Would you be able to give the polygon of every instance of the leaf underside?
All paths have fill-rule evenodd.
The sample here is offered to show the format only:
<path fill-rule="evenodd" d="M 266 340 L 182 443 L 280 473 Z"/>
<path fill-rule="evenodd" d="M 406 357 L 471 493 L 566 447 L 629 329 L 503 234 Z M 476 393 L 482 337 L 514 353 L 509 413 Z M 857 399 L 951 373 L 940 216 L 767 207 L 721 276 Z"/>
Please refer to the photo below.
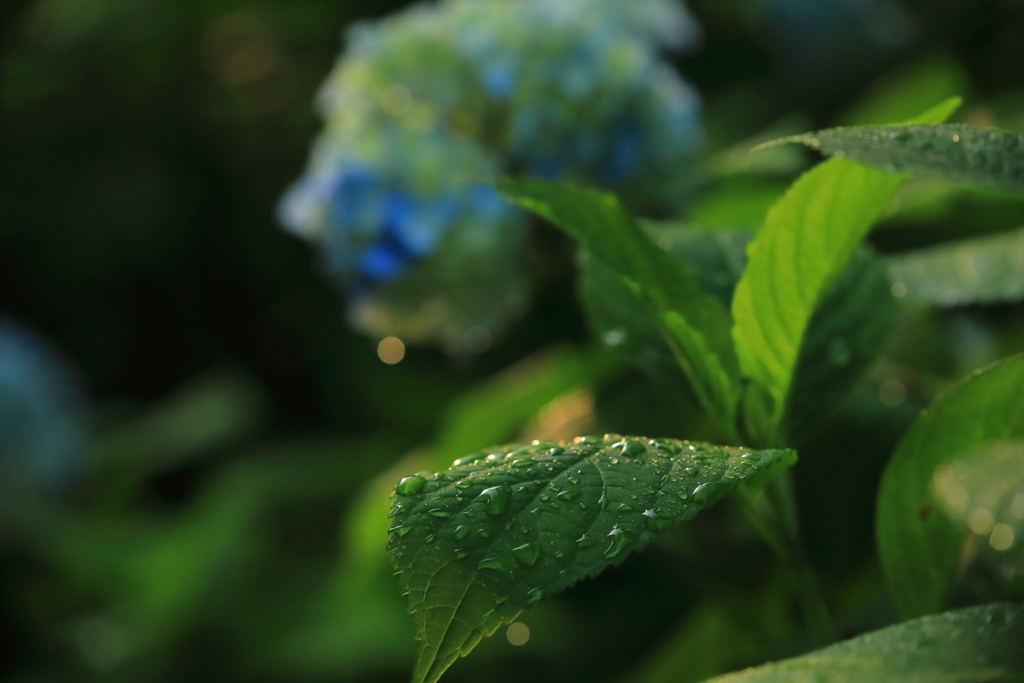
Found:
<path fill-rule="evenodd" d="M 395 569 L 415 623 L 418 645 L 414 683 L 434 683 L 457 658 L 469 653 L 480 640 L 545 596 L 618 563 L 681 520 L 688 520 L 745 481 L 765 479 L 796 460 L 794 451 L 733 448 L 668 439 L 657 440 L 606 435 L 602 437 L 581 437 L 573 442 L 506 446 L 459 459 L 445 472 L 407 476 L 396 489 L 389 542 Z"/>
<path fill-rule="evenodd" d="M 857 637 L 803 656 L 716 678 L 705 683 L 1011 683 L 1024 680 L 1024 605 L 997 603 L 958 610 L 921 618 Z"/>

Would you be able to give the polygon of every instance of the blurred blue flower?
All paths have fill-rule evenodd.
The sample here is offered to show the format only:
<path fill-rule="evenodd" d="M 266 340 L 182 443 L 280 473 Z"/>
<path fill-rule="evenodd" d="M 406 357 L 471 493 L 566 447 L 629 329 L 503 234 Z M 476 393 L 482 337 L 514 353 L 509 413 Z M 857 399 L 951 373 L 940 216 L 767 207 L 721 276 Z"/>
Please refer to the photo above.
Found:
<path fill-rule="evenodd" d="M 354 324 L 373 335 L 397 335 L 409 342 L 433 340 L 456 352 L 467 329 L 481 326 L 496 335 L 523 307 L 526 295 L 520 255 L 525 241 L 525 217 L 502 202 L 486 183 L 502 172 L 527 173 L 549 178 L 569 178 L 616 188 L 627 202 L 641 201 L 631 188 L 643 185 L 646 208 L 671 209 L 679 193 L 665 190 L 659 197 L 649 187 L 683 172 L 702 140 L 699 97 L 660 57 L 661 49 L 687 47 L 699 38 L 698 28 L 680 4 L 671 0 L 447 0 L 353 27 L 348 34 L 348 48 L 322 87 L 317 103 L 327 126 L 314 148 L 307 171 L 283 196 L 278 217 L 287 229 L 319 246 L 323 269 L 348 291 Z"/>
<path fill-rule="evenodd" d="M 92 438 L 87 407 L 74 374 L 63 358 L 35 333 L 8 318 L 0 318 L 0 497 L 21 496 L 37 491 L 57 493 L 68 489 L 82 478 Z"/>

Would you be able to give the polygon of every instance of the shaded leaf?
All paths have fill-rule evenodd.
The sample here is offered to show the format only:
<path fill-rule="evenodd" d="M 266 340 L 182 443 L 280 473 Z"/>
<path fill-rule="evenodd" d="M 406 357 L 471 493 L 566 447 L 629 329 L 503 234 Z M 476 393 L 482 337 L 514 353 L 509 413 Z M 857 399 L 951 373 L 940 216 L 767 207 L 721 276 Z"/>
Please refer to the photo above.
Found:
<path fill-rule="evenodd" d="M 673 440 L 653 440 L 607 435 L 603 438 L 585 436 L 567 444 L 541 443 L 529 446 L 507 446 L 458 459 L 450 469 L 434 475 L 420 474 L 402 479 L 395 491 L 390 543 L 403 592 L 407 593 L 418 639 L 418 661 L 412 681 L 432 683 L 460 656 L 468 653 L 481 639 L 551 592 L 559 591 L 620 561 L 680 520 L 689 519 L 745 481 L 772 475 L 796 460 L 793 450 L 754 451 Z"/>
<path fill-rule="evenodd" d="M 902 287 L 900 293 L 936 305 L 947 306 L 1014 301 L 1024 298 L 1024 228 L 983 237 L 947 243 L 894 256 L 887 259 L 891 279 Z"/>
<path fill-rule="evenodd" d="M 896 307 L 883 263 L 869 247 L 861 247 L 825 296 L 809 323 L 801 348 L 784 426 L 786 435 L 796 443 L 813 433 L 835 412 L 859 378 L 879 354 L 891 332 Z M 580 291 L 585 310 L 596 336 L 659 382 L 671 384 L 673 379 L 681 376 L 652 316 L 639 306 L 638 298 L 606 267 L 586 256 L 580 258 Z M 746 265 L 746 246 L 754 235 L 747 231 L 708 231 L 678 227 L 671 224 L 646 223 L 655 241 L 686 265 L 704 289 L 727 305 Z"/>
<path fill-rule="evenodd" d="M 691 274 L 649 238 L 613 195 L 571 184 L 519 179 L 502 179 L 496 186 L 506 198 L 549 220 L 591 251 L 594 257 L 617 272 L 653 313 L 698 396 L 709 409 L 727 437 L 735 431 L 735 415 L 738 387 L 738 368 L 729 332 L 730 321 L 728 312 L 718 301 L 704 292 Z"/>
<path fill-rule="evenodd" d="M 1024 136 L 1009 131 L 956 124 L 928 125 L 872 126 L 830 129 L 784 138 L 780 142 L 805 144 L 827 155 L 841 156 L 891 172 L 907 173 L 1014 192 L 1024 192 Z"/>
<path fill-rule="evenodd" d="M 1021 680 L 1024 673 L 1024 605 L 998 603 L 963 609 L 913 620 L 874 632 L 798 657 L 712 679 L 706 683 L 1009 683 Z"/>
<path fill-rule="evenodd" d="M 876 524 L 880 562 L 891 593 L 902 614 L 914 616 L 936 612 L 942 608 L 952 581 L 964 534 L 946 515 L 937 513 L 934 489 L 935 478 L 945 465 L 1024 434 L 1024 355 L 995 363 L 971 375 L 938 397 L 913 425 L 902 440 L 884 472 L 879 493 Z"/>
<path fill-rule="evenodd" d="M 895 324 L 897 304 L 890 290 L 891 284 L 883 262 L 870 248 L 861 247 L 829 290 L 810 320 L 802 343 L 784 420 L 784 431 L 790 443 L 799 444 L 819 430 L 841 405 L 855 385 L 883 350 Z"/>

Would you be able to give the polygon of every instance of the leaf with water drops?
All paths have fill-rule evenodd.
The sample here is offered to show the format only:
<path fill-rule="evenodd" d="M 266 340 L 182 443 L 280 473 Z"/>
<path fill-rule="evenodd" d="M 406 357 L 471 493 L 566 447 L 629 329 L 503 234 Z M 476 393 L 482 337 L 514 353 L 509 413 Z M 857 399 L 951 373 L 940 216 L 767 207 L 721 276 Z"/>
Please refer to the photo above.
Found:
<path fill-rule="evenodd" d="M 1024 300 L 1024 227 L 1013 230 L 977 238 L 946 243 L 893 256 L 887 259 L 890 275 L 900 295 L 941 306 L 955 306 Z"/>
<path fill-rule="evenodd" d="M 832 156 L 847 158 L 894 173 L 906 173 L 1024 194 L 1024 136 L 1014 132 L 991 128 L 981 128 L 959 124 L 933 125 L 870 126 L 828 129 L 785 138 L 767 144 L 801 143 Z"/>
<path fill-rule="evenodd" d="M 1024 606 L 1010 603 L 994 603 L 920 618 L 873 632 L 794 658 L 708 680 L 706 683 L 1012 683 L 1024 680 Z"/>
<path fill-rule="evenodd" d="M 793 450 L 750 450 L 668 439 L 649 439 L 606 435 L 602 437 L 581 437 L 570 443 L 537 443 L 527 446 L 511 445 L 457 459 L 450 469 L 434 474 L 422 473 L 403 478 L 396 487 L 389 542 L 395 569 L 415 623 L 419 647 L 413 683 L 434 683 L 457 658 L 466 654 L 485 636 L 549 594 L 618 563 L 681 520 L 688 520 L 743 483 L 774 475 L 796 460 Z"/>
<path fill-rule="evenodd" d="M 879 492 L 876 523 L 879 558 L 891 595 L 904 617 L 917 616 L 941 610 L 950 590 L 967 533 L 942 512 L 945 503 L 958 507 L 971 501 L 966 491 L 955 491 L 943 485 L 944 474 L 952 465 L 1004 444 L 1016 449 L 1017 462 L 1024 468 L 1024 452 L 1020 451 L 1020 440 L 1024 435 L 1024 355 L 1018 355 L 978 371 L 940 395 L 911 427 L 898 446 L 884 472 Z M 994 511 L 980 505 L 972 514 L 993 516 Z"/>

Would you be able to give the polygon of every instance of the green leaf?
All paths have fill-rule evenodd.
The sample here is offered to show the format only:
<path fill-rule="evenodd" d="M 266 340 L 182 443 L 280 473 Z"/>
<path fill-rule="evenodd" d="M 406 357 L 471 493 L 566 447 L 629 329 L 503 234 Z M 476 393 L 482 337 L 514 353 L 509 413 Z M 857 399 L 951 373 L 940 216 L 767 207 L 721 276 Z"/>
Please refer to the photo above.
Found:
<path fill-rule="evenodd" d="M 673 440 L 653 440 L 607 435 L 603 438 L 585 436 L 567 444 L 541 443 L 529 446 L 507 446 L 458 459 L 449 470 L 434 475 L 420 474 L 403 479 L 396 489 L 389 546 L 394 552 L 394 565 L 416 626 L 419 653 L 413 683 L 434 683 L 458 657 L 467 654 L 483 638 L 543 597 L 616 564 L 679 521 L 689 519 L 750 477 L 776 465 L 796 461 L 793 450 L 754 451 Z"/>
<path fill-rule="evenodd" d="M 876 527 L 881 565 L 892 595 L 902 614 L 914 616 L 940 611 L 948 593 L 965 533 L 944 515 L 937 513 L 934 489 L 936 475 L 943 466 L 1024 435 L 1024 355 L 995 363 L 973 374 L 938 397 L 913 425 L 901 441 L 884 472 L 879 493 Z"/>
<path fill-rule="evenodd" d="M 797 445 L 821 429 L 841 405 L 855 385 L 883 350 L 895 324 L 897 307 L 883 261 L 870 248 L 862 247 L 857 252 L 825 296 L 809 322 L 801 348 L 784 418 L 783 428 L 788 442 Z"/>
<path fill-rule="evenodd" d="M 848 126 L 903 122 L 932 103 L 970 92 L 970 78 L 961 62 L 948 54 L 938 53 L 927 56 L 915 63 L 883 76 L 836 122 L 841 125 Z"/>
<path fill-rule="evenodd" d="M 699 398 L 708 408 L 727 437 L 733 437 L 738 389 L 738 367 L 729 334 L 730 321 L 728 312 L 718 301 L 703 291 L 695 279 L 672 257 L 653 243 L 613 195 L 569 184 L 520 179 L 502 179 L 496 187 L 508 199 L 546 218 L 589 249 L 597 259 L 618 273 L 653 313 Z"/>
<path fill-rule="evenodd" d="M 748 266 L 736 289 L 732 305 L 735 322 L 733 333 L 740 365 L 744 373 L 767 391 L 773 401 L 770 418 L 776 424 L 780 421 L 789 393 L 803 337 L 812 316 L 824 294 L 852 256 L 860 242 L 891 200 L 903 179 L 841 159 L 833 159 L 804 174 L 769 213 L 765 225 L 748 248 Z M 765 434 L 760 437 L 772 442 L 777 435 Z"/>
<path fill-rule="evenodd" d="M 856 251 L 858 245 L 884 211 L 904 180 L 903 176 L 859 165 L 846 159 L 830 159 L 801 176 L 769 212 L 764 225 L 748 248 L 748 266 L 737 286 L 732 305 L 736 351 L 743 374 L 757 384 L 748 393 L 745 403 L 749 431 L 762 443 L 774 443 L 780 436 L 777 431 L 784 413 L 805 331 L 822 297 Z M 948 107 L 939 106 L 919 118 L 948 116 Z"/>
<path fill-rule="evenodd" d="M 1024 298 L 1024 227 L 1014 230 L 978 238 L 947 243 L 894 256 L 887 259 L 891 278 L 897 284 L 899 294 L 940 306 L 955 306 L 972 304 L 1017 301 Z"/>
<path fill-rule="evenodd" d="M 610 354 L 598 349 L 565 346 L 536 353 L 477 384 L 450 404 L 444 411 L 433 446 L 427 451 L 415 451 L 367 483 L 355 498 L 344 526 L 344 590 L 356 593 L 361 591 L 365 581 L 384 565 L 386 559 L 380 551 L 387 538 L 385 519 L 389 506 L 388 496 L 393 487 L 393 480 L 400 472 L 418 468 L 442 468 L 454 458 L 498 442 L 515 438 L 529 421 L 547 404 L 581 386 L 598 386 L 619 367 Z"/>
<path fill-rule="evenodd" d="M 998 603 L 953 611 L 914 620 L 860 636 L 802 656 L 711 679 L 705 683 L 1010 683 L 1022 680 L 1024 673 L 1024 605 Z"/>
<path fill-rule="evenodd" d="M 841 156 L 891 172 L 906 173 L 1020 193 L 1024 191 L 1024 136 L 1013 132 L 990 128 L 985 129 L 959 124 L 872 126 L 829 129 L 786 138 L 780 141 L 805 144 L 827 155 Z"/>

